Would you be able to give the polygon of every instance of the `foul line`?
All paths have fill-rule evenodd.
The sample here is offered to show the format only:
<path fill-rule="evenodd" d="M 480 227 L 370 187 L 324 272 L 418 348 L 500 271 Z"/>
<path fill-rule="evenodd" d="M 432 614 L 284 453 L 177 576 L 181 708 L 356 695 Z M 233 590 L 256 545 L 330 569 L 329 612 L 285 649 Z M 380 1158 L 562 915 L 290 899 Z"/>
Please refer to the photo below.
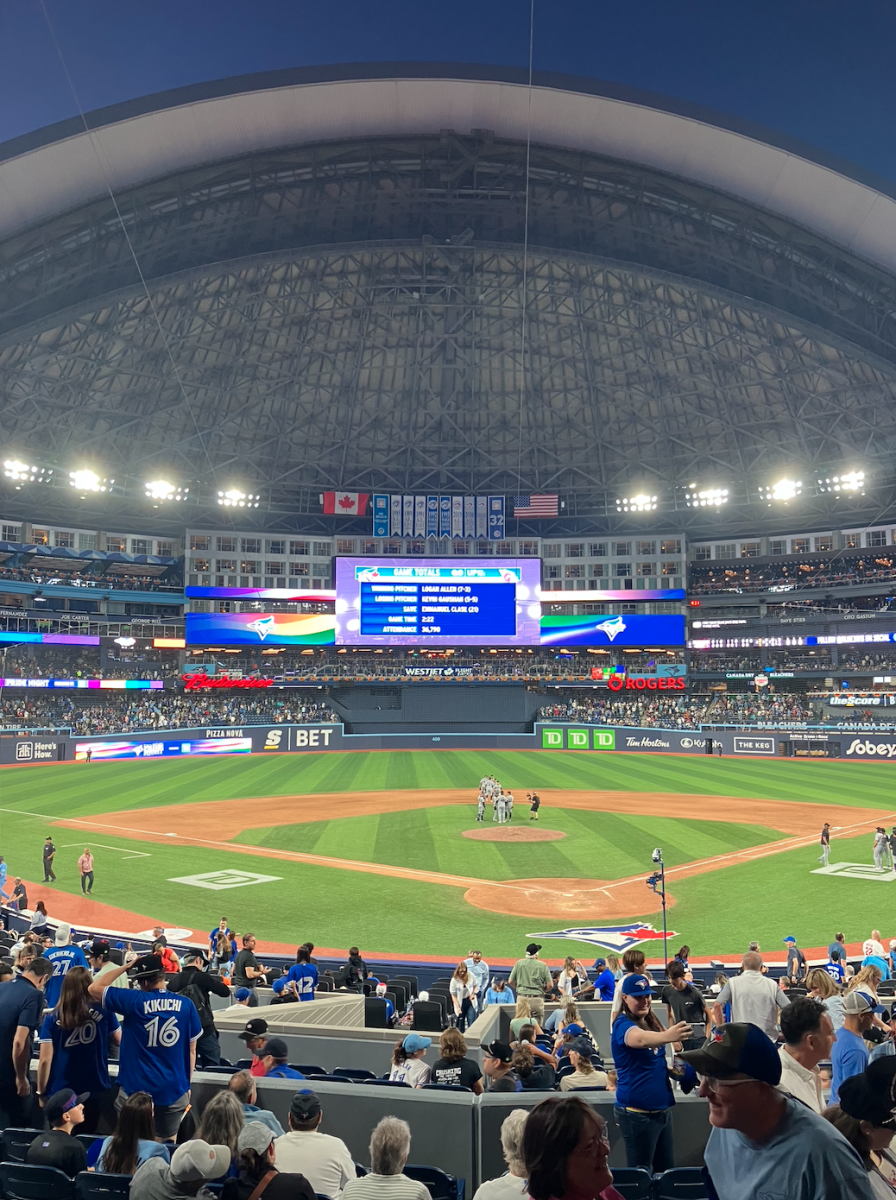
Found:
<path fill-rule="evenodd" d="M 275 859 L 284 859 L 332 868 L 406 879 L 413 881 L 468 889 L 484 885 L 523 894 L 529 893 L 535 889 L 506 882 L 495 882 L 362 861 L 340 859 L 311 854 L 202 838 L 193 835 L 165 833 L 83 819 L 50 817 L 21 810 L 0 808 L 0 812 L 34 816 L 56 825 L 114 829 L 119 832 L 132 833 L 156 839 L 168 836 L 178 837 L 184 842 Z M 794 837 L 679 865 L 665 871 L 666 876 L 700 875 L 734 861 L 748 862 L 817 843 L 817 834 Z M 587 880 L 582 880 L 583 890 L 607 893 L 614 889 L 645 880 L 643 873 L 603 884 L 598 888 L 586 889 Z M 840 828 L 840 834 L 871 828 L 880 816 Z M 896 814 L 887 813 L 886 820 L 896 820 Z"/>
<path fill-rule="evenodd" d="M 98 843 L 85 842 L 84 844 L 92 847 L 120 852 L 127 857 L 150 857 L 151 855 L 147 852 L 139 852 L 130 848 L 117 847 Z M 81 845 L 81 842 L 61 845 L 59 849 L 69 848 L 73 848 Z"/>

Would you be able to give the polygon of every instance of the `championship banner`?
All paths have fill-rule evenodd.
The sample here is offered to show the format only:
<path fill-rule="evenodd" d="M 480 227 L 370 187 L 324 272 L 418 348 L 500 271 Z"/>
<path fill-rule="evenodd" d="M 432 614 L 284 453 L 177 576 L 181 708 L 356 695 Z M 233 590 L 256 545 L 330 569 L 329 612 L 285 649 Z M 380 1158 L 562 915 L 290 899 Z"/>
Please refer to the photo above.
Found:
<path fill-rule="evenodd" d="M 414 496 L 406 494 L 403 498 L 403 535 L 406 537 L 414 537 Z"/>
<path fill-rule="evenodd" d="M 476 496 L 476 521 L 475 534 L 476 538 L 488 539 L 488 502 L 487 497 L 481 496 Z"/>
<path fill-rule="evenodd" d="M 439 503 L 439 523 L 440 527 L 439 536 L 445 538 L 451 537 L 451 498 L 448 496 L 441 496 Z"/>
<path fill-rule="evenodd" d="M 390 497 L 390 536 L 402 536 L 402 497 L 399 495 L 394 495 Z"/>
<path fill-rule="evenodd" d="M 439 534 L 439 496 L 428 496 L 426 502 L 426 537 L 438 538 Z"/>
<path fill-rule="evenodd" d="M 459 496 L 455 496 L 451 498 L 451 537 L 454 539 L 459 539 L 463 540 L 464 536 L 463 523 L 463 497 Z"/>
<path fill-rule="evenodd" d="M 464 535 L 465 539 L 472 539 L 476 537 L 475 504 L 475 496 L 464 496 Z"/>
<path fill-rule="evenodd" d="M 422 538 L 426 536 L 427 514 L 427 496 L 415 496 L 414 538 Z"/>

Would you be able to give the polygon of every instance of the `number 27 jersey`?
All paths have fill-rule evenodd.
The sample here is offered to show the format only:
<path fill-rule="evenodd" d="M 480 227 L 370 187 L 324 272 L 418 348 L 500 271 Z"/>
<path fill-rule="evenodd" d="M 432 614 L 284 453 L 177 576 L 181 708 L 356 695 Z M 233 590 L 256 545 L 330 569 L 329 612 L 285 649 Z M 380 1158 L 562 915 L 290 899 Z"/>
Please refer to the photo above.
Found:
<path fill-rule="evenodd" d="M 190 1068 L 191 1046 L 201 1035 L 201 1023 L 195 1006 L 189 998 L 164 990 L 128 990 L 106 987 L 102 1002 L 105 1009 L 123 1014 L 119 1072 L 119 1085 L 128 1096 L 137 1091 L 147 1091 L 157 1106 L 169 1106 L 190 1089 Z"/>

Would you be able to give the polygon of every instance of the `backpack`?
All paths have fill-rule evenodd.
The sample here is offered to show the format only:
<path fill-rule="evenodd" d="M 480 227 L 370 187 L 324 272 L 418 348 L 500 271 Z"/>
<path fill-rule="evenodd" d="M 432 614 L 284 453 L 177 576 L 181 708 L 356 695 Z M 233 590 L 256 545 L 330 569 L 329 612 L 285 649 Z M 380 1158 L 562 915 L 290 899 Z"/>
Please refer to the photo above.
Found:
<path fill-rule="evenodd" d="M 189 998 L 194 1004 L 197 1010 L 203 1032 L 214 1023 L 212 1010 L 206 994 L 195 982 L 190 982 L 187 986 L 181 989 L 179 993 L 182 997 Z"/>

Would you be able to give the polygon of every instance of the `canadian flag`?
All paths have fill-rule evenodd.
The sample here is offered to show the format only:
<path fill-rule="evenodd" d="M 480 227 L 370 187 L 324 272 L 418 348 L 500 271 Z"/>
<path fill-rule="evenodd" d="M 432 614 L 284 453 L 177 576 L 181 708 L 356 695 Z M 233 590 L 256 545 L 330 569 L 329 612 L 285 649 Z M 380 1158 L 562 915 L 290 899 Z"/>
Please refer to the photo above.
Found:
<path fill-rule="evenodd" d="M 320 499 L 325 514 L 329 514 L 349 516 L 358 516 L 365 515 L 369 494 L 362 494 L 337 491 L 329 491 L 321 494 Z"/>

